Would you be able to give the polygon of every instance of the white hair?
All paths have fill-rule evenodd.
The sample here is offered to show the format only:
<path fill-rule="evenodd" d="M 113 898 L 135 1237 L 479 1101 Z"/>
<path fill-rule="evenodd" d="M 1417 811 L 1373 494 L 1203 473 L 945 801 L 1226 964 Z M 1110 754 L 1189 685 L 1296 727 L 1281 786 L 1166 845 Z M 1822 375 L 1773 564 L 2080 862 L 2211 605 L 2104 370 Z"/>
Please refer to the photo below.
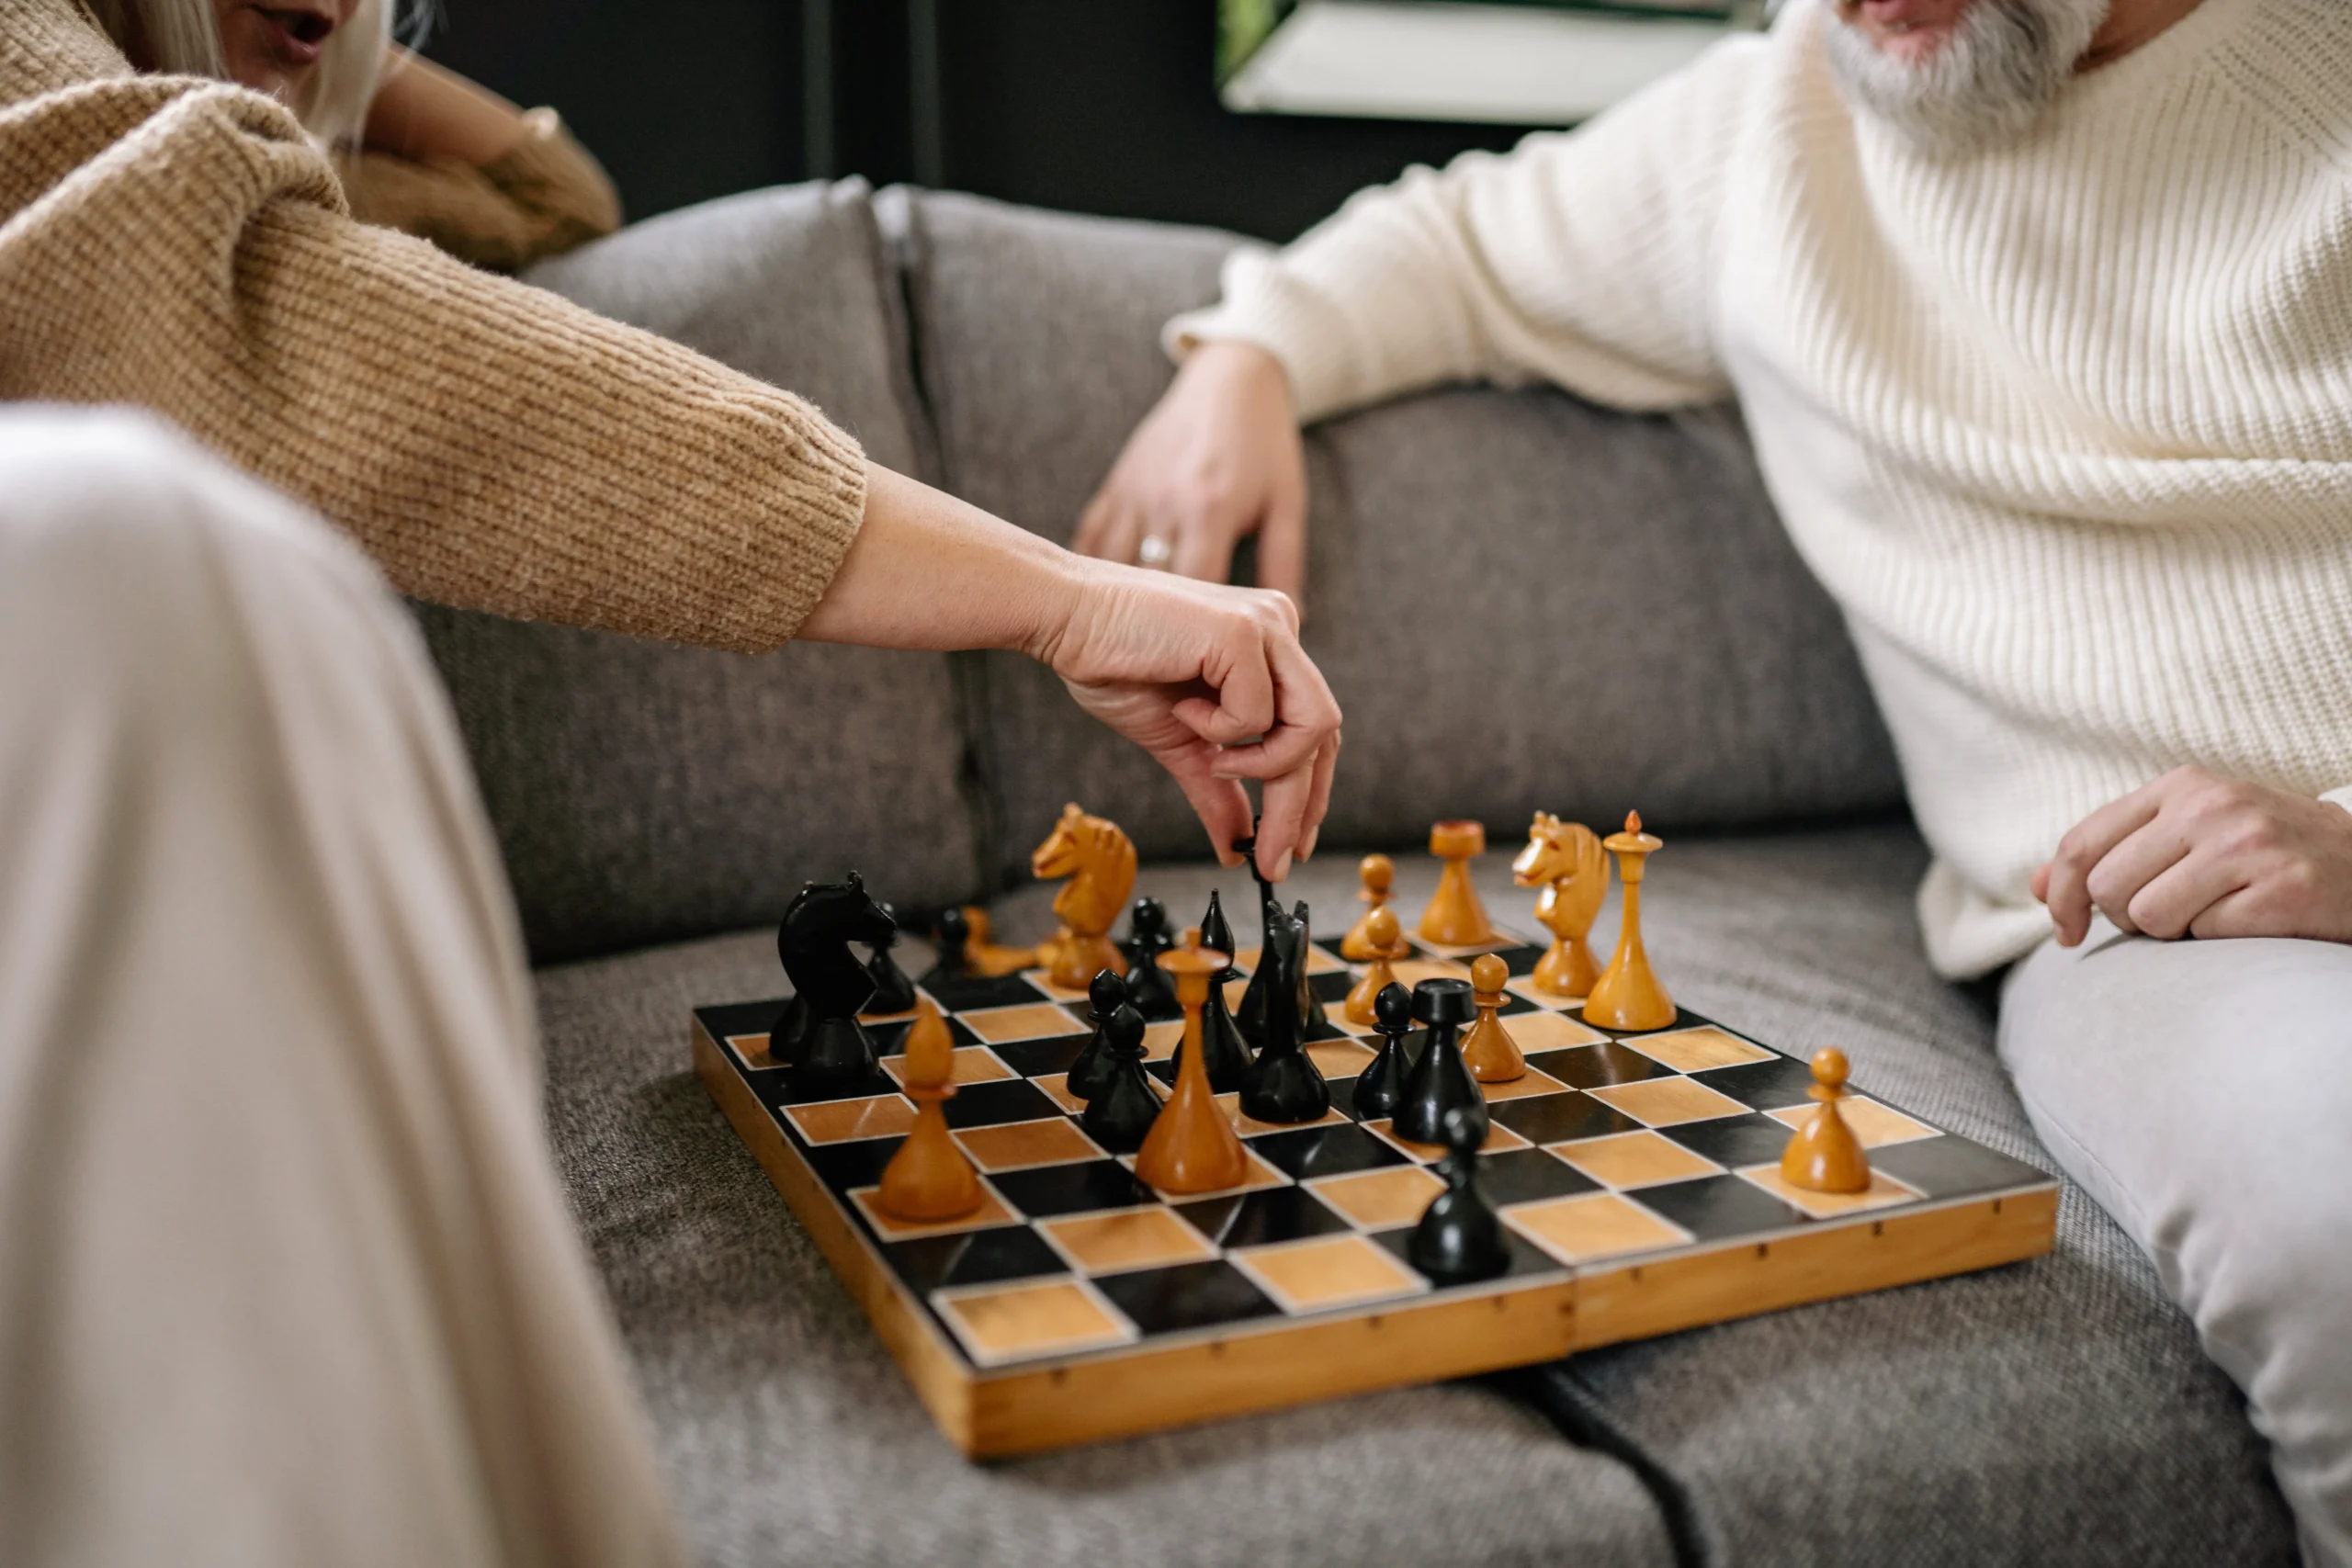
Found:
<path fill-rule="evenodd" d="M 318 62 L 291 107 L 309 133 L 324 146 L 356 143 L 360 138 L 394 31 L 395 0 L 358 0 L 352 17 L 325 39 Z M 143 39 L 154 68 L 162 72 L 227 79 L 228 71 L 212 0 L 91 0 L 96 15 L 119 44 L 128 42 L 134 28 Z"/>
<path fill-rule="evenodd" d="M 1974 0 L 1949 37 L 1924 59 L 1911 64 L 1887 56 L 1858 29 L 1823 7 L 1832 72 L 1849 100 L 1897 131 L 1919 152 L 1939 160 L 1967 156 L 2014 139 L 2034 122 L 2069 80 L 2111 6 L 2111 0 Z"/>

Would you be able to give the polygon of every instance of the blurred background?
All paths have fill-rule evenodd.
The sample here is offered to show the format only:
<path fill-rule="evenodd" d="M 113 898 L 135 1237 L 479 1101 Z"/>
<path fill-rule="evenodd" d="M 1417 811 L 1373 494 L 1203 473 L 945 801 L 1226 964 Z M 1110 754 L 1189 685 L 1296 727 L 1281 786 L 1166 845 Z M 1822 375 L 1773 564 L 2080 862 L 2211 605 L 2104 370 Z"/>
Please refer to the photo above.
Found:
<path fill-rule="evenodd" d="M 526 106 L 554 105 L 614 175 L 632 220 L 735 191 L 816 177 L 862 175 L 878 185 L 906 180 L 1082 212 L 1213 224 L 1274 241 L 1292 237 L 1359 187 L 1474 147 L 1508 148 L 1528 124 L 1232 113 L 1218 99 L 1218 0 L 711 0 L 685 8 L 665 0 L 443 0 L 424 52 Z M 1260 0 L 1270 15 L 1295 9 L 1295 0 Z"/>

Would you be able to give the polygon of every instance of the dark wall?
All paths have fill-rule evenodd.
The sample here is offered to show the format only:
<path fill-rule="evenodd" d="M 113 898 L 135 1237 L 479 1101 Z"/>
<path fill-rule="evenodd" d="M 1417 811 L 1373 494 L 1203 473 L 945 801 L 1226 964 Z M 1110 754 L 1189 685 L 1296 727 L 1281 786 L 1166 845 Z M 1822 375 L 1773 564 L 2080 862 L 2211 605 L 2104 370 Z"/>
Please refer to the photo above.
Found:
<path fill-rule="evenodd" d="M 1499 128 L 1229 115 L 1214 90 L 1215 0 L 714 0 L 684 12 L 651 0 L 447 0 L 426 52 L 522 103 L 555 105 L 612 172 L 634 217 L 731 192 L 819 175 L 863 174 L 879 184 L 909 179 L 1073 210 L 1220 225 L 1275 240 L 1291 237 L 1361 186 L 1390 178 L 1410 162 L 1440 162 L 1468 147 L 1508 147 L 1520 132 Z"/>

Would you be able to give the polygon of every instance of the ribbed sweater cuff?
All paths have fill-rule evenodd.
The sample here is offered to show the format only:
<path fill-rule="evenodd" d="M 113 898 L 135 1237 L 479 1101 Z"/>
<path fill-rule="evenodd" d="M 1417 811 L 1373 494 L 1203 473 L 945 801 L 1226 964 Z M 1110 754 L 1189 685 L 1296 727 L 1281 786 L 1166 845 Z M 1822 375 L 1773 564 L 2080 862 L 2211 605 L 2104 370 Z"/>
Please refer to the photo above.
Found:
<path fill-rule="evenodd" d="M 2335 805 L 2352 812 L 2352 784 L 2323 793 L 2318 798 L 2324 802 Z"/>
<path fill-rule="evenodd" d="M 1172 317 L 1162 329 L 1162 346 L 1180 363 L 1203 344 L 1220 341 L 1250 342 L 1272 354 L 1286 372 L 1300 423 L 1306 424 L 1343 411 L 1363 400 L 1347 323 L 1339 311 L 1283 271 L 1274 253 L 1252 246 L 1237 252 L 1225 264 L 1221 303 Z"/>

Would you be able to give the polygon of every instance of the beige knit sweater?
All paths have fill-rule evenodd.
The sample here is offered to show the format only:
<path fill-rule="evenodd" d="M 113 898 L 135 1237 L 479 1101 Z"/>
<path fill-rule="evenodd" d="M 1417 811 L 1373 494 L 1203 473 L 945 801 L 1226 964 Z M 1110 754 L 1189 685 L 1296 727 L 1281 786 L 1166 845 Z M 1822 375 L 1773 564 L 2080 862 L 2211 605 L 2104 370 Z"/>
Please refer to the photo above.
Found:
<path fill-rule="evenodd" d="M 1799 549 L 1841 604 L 1894 738 L 1917 818 L 1936 857 L 1919 902 L 1930 957 L 1948 974 L 1976 974 L 2026 951 L 2051 930 L 2027 889 L 2029 872 L 2085 814 L 2184 761 L 2314 796 L 2352 784 L 2352 0 L 2210 0 L 2143 48 L 2074 83 L 2021 143 L 1959 164 L 1926 162 L 1844 103 L 1824 61 L 1825 6 L 1798 0 L 1767 37 L 1732 41 L 1588 127 L 1366 194 L 1278 257 L 1250 253 L 1228 265 L 1223 305 L 1171 323 L 1171 337 L 1255 340 L 1286 365 L 1307 418 L 1452 378 L 1548 379 L 1614 405 L 1647 410 L 1737 392 L 1777 505 Z"/>
<path fill-rule="evenodd" d="M 543 292 L 464 266 L 421 241 L 352 220 L 334 175 L 287 112 L 265 97 L 213 82 L 137 75 L 73 0 L 0 0 L 0 398 L 143 405 L 172 419 L 240 466 L 312 505 L 359 538 L 403 592 L 449 604 L 742 649 L 768 649 L 791 636 L 827 587 L 864 513 L 865 470 L 859 447 L 802 400 L 649 334 L 603 320 Z"/>

